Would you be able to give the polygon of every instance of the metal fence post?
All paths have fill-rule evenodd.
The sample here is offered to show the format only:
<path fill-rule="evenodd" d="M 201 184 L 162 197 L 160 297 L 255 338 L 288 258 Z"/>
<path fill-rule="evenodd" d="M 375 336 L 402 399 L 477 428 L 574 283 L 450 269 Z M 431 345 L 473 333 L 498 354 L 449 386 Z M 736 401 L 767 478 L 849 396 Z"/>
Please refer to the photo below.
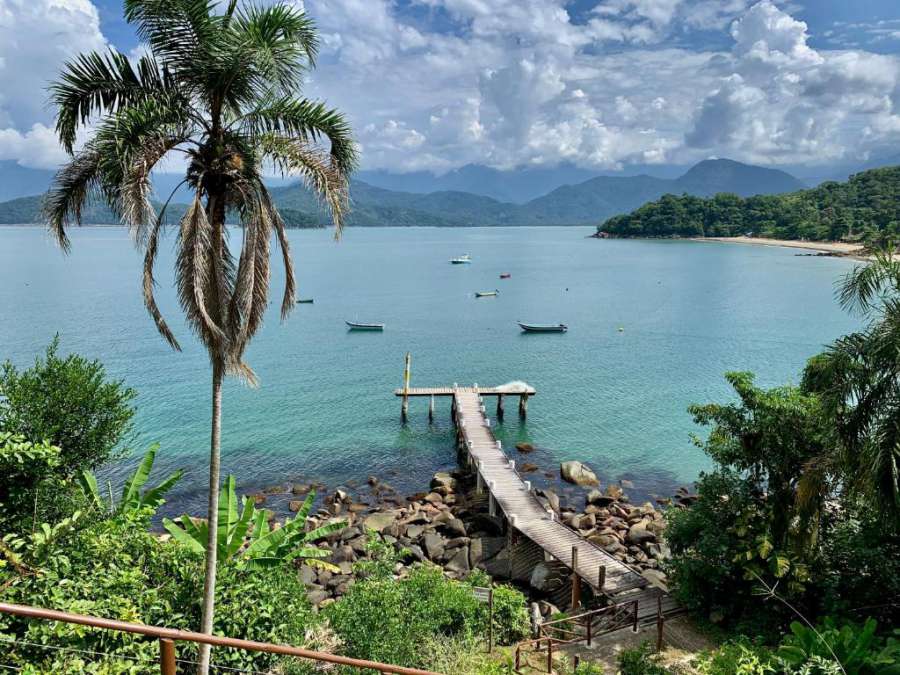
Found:
<path fill-rule="evenodd" d="M 171 639 L 159 638 L 160 654 L 160 669 L 161 675 L 176 675 L 176 660 L 175 643 Z"/>

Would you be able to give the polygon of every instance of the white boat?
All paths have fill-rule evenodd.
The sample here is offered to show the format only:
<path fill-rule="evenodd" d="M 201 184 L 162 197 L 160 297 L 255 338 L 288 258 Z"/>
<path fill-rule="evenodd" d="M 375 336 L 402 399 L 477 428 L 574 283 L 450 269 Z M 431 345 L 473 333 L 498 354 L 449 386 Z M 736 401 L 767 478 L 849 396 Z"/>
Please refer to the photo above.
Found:
<path fill-rule="evenodd" d="M 381 323 L 364 323 L 345 321 L 346 324 L 351 331 L 383 331 L 385 324 Z"/>
<path fill-rule="evenodd" d="M 524 332 L 537 333 L 562 333 L 567 331 L 568 327 L 564 324 L 549 325 L 547 324 L 526 324 L 521 322 L 517 322 L 518 324 Z"/>
<path fill-rule="evenodd" d="M 472 261 L 470 256 L 467 254 L 451 259 L 450 262 L 452 264 L 471 264 Z"/>
<path fill-rule="evenodd" d="M 495 290 L 491 291 L 485 291 L 475 292 L 475 298 L 496 296 L 499 294 L 499 290 Z"/>

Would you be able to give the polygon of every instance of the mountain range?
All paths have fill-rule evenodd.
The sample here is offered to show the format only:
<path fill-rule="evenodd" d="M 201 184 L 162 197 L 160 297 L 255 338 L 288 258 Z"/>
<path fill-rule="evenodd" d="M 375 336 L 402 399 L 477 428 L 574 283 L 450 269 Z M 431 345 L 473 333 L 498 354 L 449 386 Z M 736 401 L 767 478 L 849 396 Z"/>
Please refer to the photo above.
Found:
<path fill-rule="evenodd" d="M 725 159 L 703 160 L 676 178 L 663 178 L 646 175 L 626 176 L 598 176 L 573 184 L 562 185 L 522 204 L 459 190 L 444 190 L 422 193 L 384 189 L 355 177 L 350 188 L 352 210 L 347 223 L 351 226 L 479 226 L 522 225 L 572 225 L 595 224 L 615 215 L 631 211 L 666 194 L 686 194 L 703 197 L 725 192 L 744 196 L 790 192 L 806 187 L 800 180 L 783 171 L 749 165 Z M 285 211 L 286 219 L 293 226 L 327 226 L 328 218 L 315 197 L 300 184 L 270 187 L 275 203 Z M 31 196 L 0 203 L 0 223 L 39 222 L 40 196 Z M 94 207 L 89 220 L 100 224 L 116 222 L 112 214 L 102 207 Z M 180 210 L 171 205 L 173 215 Z"/>

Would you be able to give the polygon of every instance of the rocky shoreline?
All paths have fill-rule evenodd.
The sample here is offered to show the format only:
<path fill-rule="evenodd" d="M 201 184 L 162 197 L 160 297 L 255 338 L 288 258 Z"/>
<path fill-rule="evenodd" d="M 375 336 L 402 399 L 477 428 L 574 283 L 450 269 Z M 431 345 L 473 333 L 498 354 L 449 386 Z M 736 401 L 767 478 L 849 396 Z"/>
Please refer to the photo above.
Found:
<path fill-rule="evenodd" d="M 476 493 L 474 477 L 461 470 L 435 473 L 427 492 L 402 496 L 389 484 L 372 475 L 362 484 L 353 483 L 328 491 L 321 484 L 301 483 L 269 488 L 252 496 L 259 506 L 274 496 L 289 497 L 288 510 L 297 511 L 310 490 L 317 490 L 322 498 L 318 510 L 310 516 L 309 529 L 329 522 L 344 521 L 348 526 L 318 544 L 333 551 L 329 559 L 340 571 L 336 572 L 301 564 L 299 572 L 308 590 L 307 597 L 314 607 L 322 607 L 343 596 L 360 577 L 354 564 L 369 557 L 370 536 L 406 552 L 393 571 L 398 579 L 404 577 L 413 565 L 429 562 L 440 566 L 449 578 L 465 579 L 477 567 L 498 580 L 513 582 L 545 616 L 559 611 L 550 601 L 564 574 L 558 563 L 539 562 L 526 573 L 510 580 L 508 542 L 501 517 L 489 515 L 487 495 Z M 675 496 L 633 506 L 625 490 L 633 486 L 626 480 L 601 487 L 596 475 L 581 462 L 565 462 L 560 465 L 560 479 L 576 489 L 562 498 L 550 488 L 535 488 L 536 497 L 556 513 L 560 521 L 596 545 L 644 575 L 652 583 L 665 586 L 665 575 L 660 568 L 670 553 L 662 537 L 665 527 L 663 508 L 685 508 L 697 498 L 682 487 Z M 529 444 L 520 444 L 519 452 L 530 452 Z"/>

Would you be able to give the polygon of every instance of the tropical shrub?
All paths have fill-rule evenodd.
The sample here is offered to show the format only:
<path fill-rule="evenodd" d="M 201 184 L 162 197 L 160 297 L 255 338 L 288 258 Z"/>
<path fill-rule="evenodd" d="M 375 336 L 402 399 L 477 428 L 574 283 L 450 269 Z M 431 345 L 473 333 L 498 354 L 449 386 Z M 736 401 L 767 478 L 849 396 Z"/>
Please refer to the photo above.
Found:
<path fill-rule="evenodd" d="M 727 643 L 712 652 L 702 654 L 697 663 L 697 670 L 702 675 L 765 675 L 772 673 L 784 672 L 781 662 L 770 650 L 764 647 L 752 644 L 744 639 Z"/>
<path fill-rule="evenodd" d="M 345 644 L 345 653 L 351 656 L 419 667 L 427 667 L 427 656 L 421 646 L 436 636 L 465 640 L 485 637 L 487 633 L 487 606 L 475 599 L 470 584 L 447 579 L 440 568 L 427 564 L 414 568 L 406 579 L 395 580 L 388 574 L 372 574 L 357 582 L 341 600 L 325 608 L 323 613 Z M 500 617 L 515 617 L 509 624 L 500 623 L 496 625 L 496 634 L 515 639 L 522 624 L 521 617 L 510 609 L 503 609 Z M 510 589 L 501 596 L 504 607 L 513 605 L 514 591 Z M 525 614 L 524 599 L 520 597 L 521 616 Z"/>
<path fill-rule="evenodd" d="M 8 567 L 0 569 L 0 580 L 8 586 L 3 600 L 114 619 L 195 630 L 199 624 L 203 576 L 201 560 L 173 542 L 163 542 L 146 530 L 146 520 L 118 517 L 75 530 L 55 542 L 52 555 L 43 555 L 38 569 L 24 575 Z M 146 673 L 158 658 L 158 644 L 132 635 L 110 631 L 96 631 L 68 624 L 24 620 L 3 614 L 0 618 L 0 640 L 14 638 L 34 645 L 0 645 L 0 661 L 11 665 L 28 666 L 39 673 Z M 242 570 L 226 563 L 219 568 L 223 582 L 217 591 L 219 607 L 214 632 L 255 640 L 303 645 L 307 629 L 317 622 L 305 599 L 305 588 L 296 575 L 285 569 Z M 213 652 L 213 663 L 235 668 L 266 670 L 278 660 L 270 655 L 226 649 Z M 179 658 L 195 660 L 197 649 L 185 643 L 178 643 Z M 101 659 L 63 650 L 93 651 L 110 655 Z"/>
<path fill-rule="evenodd" d="M 257 510 L 249 497 L 242 497 L 242 508 L 238 510 L 234 476 L 228 476 L 221 491 L 219 503 L 216 541 L 219 561 L 234 560 L 239 566 L 257 569 L 263 567 L 277 567 L 294 560 L 304 559 L 307 564 L 321 567 L 335 571 L 337 567 L 321 559 L 331 555 L 331 550 L 316 548 L 312 543 L 344 528 L 344 521 L 325 524 L 309 532 L 305 531 L 306 521 L 316 495 L 312 490 L 294 518 L 285 520 L 281 527 L 273 529 L 268 525 L 268 511 Z M 182 515 L 177 523 L 168 519 L 163 519 L 163 525 L 176 541 L 195 554 L 204 554 L 208 541 L 208 527 L 206 522 L 196 522 L 187 515 Z"/>
<path fill-rule="evenodd" d="M 476 570 L 466 579 L 467 583 L 474 587 L 492 587 L 493 593 L 493 635 L 497 644 L 512 644 L 527 637 L 530 630 L 530 623 L 526 608 L 525 596 L 519 591 L 509 585 L 501 584 L 493 584 L 491 579 L 483 570 Z M 482 612 L 485 616 L 479 617 L 479 621 L 487 621 L 488 607 L 482 603 Z"/>
<path fill-rule="evenodd" d="M 638 647 L 623 650 L 619 655 L 617 659 L 617 663 L 619 670 L 619 675 L 668 675 L 667 669 L 653 661 L 653 649 L 649 642 L 644 642 Z"/>
<path fill-rule="evenodd" d="M 847 622 L 840 625 L 830 617 L 826 617 L 817 629 L 794 621 L 790 627 L 791 633 L 784 638 L 777 654 L 791 667 L 800 668 L 814 660 L 819 664 L 837 662 L 845 673 L 856 675 L 896 675 L 900 671 L 900 630 L 895 629 L 893 636 L 884 637 L 877 635 L 877 622 L 869 617 L 862 625 Z"/>
<path fill-rule="evenodd" d="M 43 495 L 58 486 L 58 481 L 53 479 L 59 467 L 61 451 L 59 447 L 52 445 L 46 441 L 35 443 L 29 441 L 19 434 L 0 430 L 0 521 L 6 531 L 23 531 L 32 529 L 29 524 L 34 512 L 39 510 L 39 504 Z"/>
<path fill-rule="evenodd" d="M 165 502 L 164 496 L 183 476 L 183 470 L 177 470 L 155 487 L 141 492 L 148 480 L 159 448 L 159 443 L 151 445 L 135 472 L 125 481 L 121 499 L 117 505 L 111 496 L 108 501 L 101 495 L 97 480 L 93 473 L 85 469 L 79 477 L 79 484 L 89 505 L 99 513 L 108 515 L 133 514 L 145 511 L 154 512 Z"/>
<path fill-rule="evenodd" d="M 43 358 L 36 358 L 33 367 L 20 371 L 8 360 L 0 369 L 0 429 L 17 433 L 34 442 L 45 440 L 61 448 L 60 461 L 56 469 L 62 477 L 71 477 L 81 470 L 96 468 L 113 457 L 117 446 L 126 439 L 132 428 L 132 419 L 135 411 L 132 405 L 136 392 L 119 381 L 108 379 L 104 366 L 98 360 L 90 361 L 73 353 L 63 358 L 58 355 L 59 339 L 57 335 L 48 347 Z"/>

